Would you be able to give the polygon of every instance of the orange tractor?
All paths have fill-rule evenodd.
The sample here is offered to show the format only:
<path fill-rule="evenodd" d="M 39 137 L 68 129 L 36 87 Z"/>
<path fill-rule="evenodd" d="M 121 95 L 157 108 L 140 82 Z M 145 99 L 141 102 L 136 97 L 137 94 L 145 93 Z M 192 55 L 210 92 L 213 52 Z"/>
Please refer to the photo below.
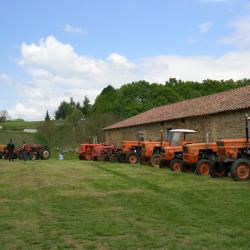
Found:
<path fill-rule="evenodd" d="M 150 160 L 152 156 L 153 155 L 161 151 L 161 142 L 159 141 L 145 141 L 141 143 L 141 156 L 140 163 L 144 165 L 146 165 L 150 164 Z M 165 142 L 165 140 L 163 143 L 164 146 Z"/>
<path fill-rule="evenodd" d="M 182 150 L 183 152 L 182 146 L 188 144 L 194 143 L 194 141 L 192 140 L 186 140 L 186 135 L 196 133 L 196 131 L 187 129 L 173 129 L 169 131 L 168 137 L 166 142 L 162 143 L 161 151 L 156 153 L 152 155 L 150 160 L 151 166 L 155 167 L 159 166 L 160 167 L 170 166 L 171 170 L 176 171 L 180 170 L 180 166 L 179 161 L 182 160 Z"/>
<path fill-rule="evenodd" d="M 176 161 L 176 164 L 179 164 L 182 172 L 194 172 L 198 175 L 208 175 L 209 173 L 209 166 L 210 160 L 212 160 L 216 158 L 217 154 L 217 146 L 215 142 L 213 143 L 196 143 L 185 145 L 183 147 L 183 160 L 180 160 Z"/>
<path fill-rule="evenodd" d="M 250 179 L 250 146 L 249 137 L 250 121 L 250 117 L 246 116 L 246 138 L 238 139 L 232 139 L 218 140 L 216 141 L 217 147 L 217 158 L 210 162 L 210 173 L 211 177 L 220 177 L 227 176 L 230 171 L 232 178 L 236 181 L 244 181 Z"/>
<path fill-rule="evenodd" d="M 141 154 L 141 149 L 142 145 L 141 144 L 141 140 L 137 140 L 139 141 L 124 141 L 122 142 L 122 146 L 121 153 L 120 153 L 118 161 L 121 163 L 127 163 L 127 162 L 131 164 L 135 164 L 139 162 Z"/>

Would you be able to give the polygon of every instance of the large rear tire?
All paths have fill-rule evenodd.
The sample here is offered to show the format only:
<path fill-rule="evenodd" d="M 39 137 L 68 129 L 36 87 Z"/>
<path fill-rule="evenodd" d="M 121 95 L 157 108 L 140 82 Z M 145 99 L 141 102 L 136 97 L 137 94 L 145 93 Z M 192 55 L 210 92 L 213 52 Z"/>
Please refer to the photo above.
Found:
<path fill-rule="evenodd" d="M 39 154 L 41 159 L 46 160 L 50 158 L 50 152 L 47 148 L 43 148 L 41 149 Z"/>
<path fill-rule="evenodd" d="M 153 167 L 159 167 L 160 163 L 161 159 L 162 161 L 162 156 L 159 154 L 154 154 L 150 159 L 150 165 Z"/>
<path fill-rule="evenodd" d="M 195 168 L 195 173 L 198 175 L 208 175 L 209 173 L 209 160 L 204 159 L 199 161 L 198 161 Z"/>
<path fill-rule="evenodd" d="M 238 159 L 231 165 L 231 169 L 230 170 L 232 178 L 236 181 L 245 181 L 249 179 L 250 177 L 250 162 L 248 160 L 244 159 Z"/>

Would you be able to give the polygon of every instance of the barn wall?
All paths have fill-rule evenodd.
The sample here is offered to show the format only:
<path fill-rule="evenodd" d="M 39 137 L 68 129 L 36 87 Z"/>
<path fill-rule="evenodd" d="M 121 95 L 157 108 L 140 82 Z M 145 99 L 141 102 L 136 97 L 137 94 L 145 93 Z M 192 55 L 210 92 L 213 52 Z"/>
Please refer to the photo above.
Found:
<path fill-rule="evenodd" d="M 202 141 L 206 141 L 206 136 L 209 132 L 210 141 L 215 141 L 216 139 L 229 138 L 239 138 L 245 136 L 245 115 L 246 113 L 250 114 L 250 109 L 246 110 L 209 115 L 201 117 L 188 118 L 170 121 L 168 121 L 161 123 L 147 124 L 138 126 L 116 129 L 105 131 L 105 143 L 113 143 L 118 146 L 120 146 L 123 140 L 138 140 L 139 131 L 142 131 L 146 140 L 160 140 L 160 130 L 163 129 L 166 135 L 167 130 L 171 128 L 175 129 L 180 128 L 194 129 L 198 133 L 188 135 L 187 139 L 192 139 Z"/>

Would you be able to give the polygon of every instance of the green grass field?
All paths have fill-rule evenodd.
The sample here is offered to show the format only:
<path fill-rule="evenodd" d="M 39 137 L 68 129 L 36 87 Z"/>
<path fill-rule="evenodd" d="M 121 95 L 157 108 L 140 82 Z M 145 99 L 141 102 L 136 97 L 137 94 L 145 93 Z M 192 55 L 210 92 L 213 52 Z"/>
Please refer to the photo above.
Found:
<path fill-rule="evenodd" d="M 250 249 L 250 182 L 234 182 L 230 178 L 218 179 L 190 174 L 173 173 L 165 169 L 157 169 L 138 165 L 116 164 L 71 160 L 59 161 L 55 160 L 26 162 L 20 161 L 12 163 L 2 160 L 0 164 L 0 249 L 126 249 Z"/>
<path fill-rule="evenodd" d="M 28 129 L 36 128 L 44 122 L 42 121 L 7 121 L 3 124 L 1 124 L 5 130 L 11 130 L 22 131 L 23 129 L 30 128 Z"/>

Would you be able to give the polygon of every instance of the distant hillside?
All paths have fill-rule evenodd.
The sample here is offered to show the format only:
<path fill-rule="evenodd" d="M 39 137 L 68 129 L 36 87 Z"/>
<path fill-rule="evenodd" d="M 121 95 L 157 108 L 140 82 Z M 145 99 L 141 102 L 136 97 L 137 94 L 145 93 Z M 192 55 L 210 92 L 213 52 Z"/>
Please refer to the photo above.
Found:
<path fill-rule="evenodd" d="M 43 122 L 44 121 L 27 122 L 29 121 L 7 121 L 3 124 L 0 124 L 1 127 L 2 125 L 2 129 L 0 129 L 0 144 L 4 144 L 8 143 L 11 138 L 13 141 L 17 146 L 22 144 L 23 141 L 27 141 L 26 142 L 31 144 L 35 143 L 39 143 L 35 134 L 24 133 L 23 130 L 27 128 L 31 128 L 34 129 L 39 127 Z"/>
<path fill-rule="evenodd" d="M 43 125 L 43 121 L 31 121 L 33 122 L 25 121 L 7 121 L 3 124 L 0 124 L 3 128 L 3 130 L 8 130 L 23 131 L 23 129 L 30 128 L 35 129 L 33 128 L 38 128 L 42 123 Z"/>

